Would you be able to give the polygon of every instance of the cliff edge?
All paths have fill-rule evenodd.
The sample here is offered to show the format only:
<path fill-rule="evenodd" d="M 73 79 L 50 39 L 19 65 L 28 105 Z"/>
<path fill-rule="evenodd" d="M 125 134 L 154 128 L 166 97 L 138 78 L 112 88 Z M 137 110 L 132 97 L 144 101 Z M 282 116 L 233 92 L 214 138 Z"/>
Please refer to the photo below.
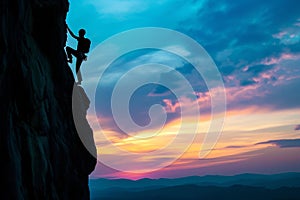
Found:
<path fill-rule="evenodd" d="M 94 169 L 96 162 L 96 150 L 91 129 L 86 119 L 86 111 L 90 103 L 81 87 L 75 86 L 73 91 L 74 77 L 67 63 L 64 49 L 67 37 L 65 20 L 69 5 L 68 0 L 33 0 L 29 1 L 23 0 L 2 0 L 0 4 L 0 19 L 1 23 L 0 30 L 0 95 L 1 100 L 0 109 L 0 131 L 1 185 L 1 199 L 89 199 L 88 176 Z M 89 151 L 83 145 L 77 133 L 72 112 L 72 105 L 78 107 L 75 114 L 78 119 L 84 123 L 79 124 L 80 131 L 86 133 L 87 140 L 90 142 Z"/>

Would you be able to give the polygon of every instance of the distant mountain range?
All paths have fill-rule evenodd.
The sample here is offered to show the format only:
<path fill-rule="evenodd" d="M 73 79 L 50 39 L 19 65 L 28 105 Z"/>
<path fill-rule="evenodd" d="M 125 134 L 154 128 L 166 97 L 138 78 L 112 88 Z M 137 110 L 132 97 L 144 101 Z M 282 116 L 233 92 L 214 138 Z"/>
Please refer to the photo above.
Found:
<path fill-rule="evenodd" d="M 104 199 L 141 199 L 145 200 L 156 199 L 224 199 L 257 199 L 255 200 L 264 199 L 299 199 L 300 195 L 300 173 L 284 173 L 282 174 L 265 175 L 257 174 L 244 174 L 232 176 L 218 176 L 214 175 L 202 176 L 196 176 L 172 179 L 141 179 L 136 181 L 124 179 L 116 179 L 112 180 L 106 179 L 91 179 L 90 181 L 91 199 L 97 200 Z"/>

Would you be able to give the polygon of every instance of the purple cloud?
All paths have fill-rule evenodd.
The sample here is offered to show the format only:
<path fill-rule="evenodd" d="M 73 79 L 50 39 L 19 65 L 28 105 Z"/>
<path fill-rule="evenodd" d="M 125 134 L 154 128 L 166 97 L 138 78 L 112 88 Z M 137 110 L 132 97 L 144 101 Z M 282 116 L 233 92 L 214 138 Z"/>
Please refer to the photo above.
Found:
<path fill-rule="evenodd" d="M 296 130 L 300 130 L 300 124 L 298 125 L 293 129 Z"/>
<path fill-rule="evenodd" d="M 300 139 L 286 139 L 284 140 L 271 140 L 263 142 L 257 143 L 256 144 L 256 145 L 263 144 L 272 144 L 277 146 L 281 148 L 285 148 L 300 147 Z"/>

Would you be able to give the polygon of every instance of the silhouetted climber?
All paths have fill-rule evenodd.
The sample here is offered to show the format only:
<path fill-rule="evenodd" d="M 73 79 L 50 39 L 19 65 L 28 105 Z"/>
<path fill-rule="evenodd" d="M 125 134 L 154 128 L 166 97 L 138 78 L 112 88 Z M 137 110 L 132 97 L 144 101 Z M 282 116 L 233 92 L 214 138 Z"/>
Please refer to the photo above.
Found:
<path fill-rule="evenodd" d="M 91 41 L 87 38 L 84 37 L 86 32 L 84 29 L 80 29 L 79 32 L 79 36 L 77 36 L 70 30 L 68 26 L 67 25 L 67 29 L 71 36 L 77 40 L 78 41 L 77 48 L 76 50 L 68 46 L 67 45 L 66 50 L 69 64 L 70 63 L 72 63 L 72 56 L 73 54 L 76 58 L 76 72 L 77 76 L 78 84 L 81 84 L 82 80 L 81 72 L 80 71 L 80 67 L 84 59 L 85 61 L 87 60 L 87 56 L 85 54 L 89 52 Z"/>

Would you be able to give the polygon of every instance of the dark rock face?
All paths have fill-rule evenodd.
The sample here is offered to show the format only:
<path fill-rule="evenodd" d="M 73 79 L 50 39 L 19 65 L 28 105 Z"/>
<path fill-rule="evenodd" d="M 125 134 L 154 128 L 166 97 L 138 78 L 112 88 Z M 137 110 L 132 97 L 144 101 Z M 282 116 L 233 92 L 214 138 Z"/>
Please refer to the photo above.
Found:
<path fill-rule="evenodd" d="M 85 117 L 89 102 L 82 88 L 76 86 L 72 95 L 74 82 L 73 74 L 67 64 L 64 49 L 66 41 L 66 27 L 65 20 L 69 5 L 67 0 L 0 0 L 0 95 L 1 100 L 0 109 L 0 157 L 1 161 L 0 170 L 2 186 L 0 190 L 1 199 L 89 199 L 88 176 L 93 170 L 96 164 L 96 150 L 91 129 Z M 74 107 L 78 107 L 74 115 L 83 122 L 76 127 L 86 134 L 86 139 L 89 143 L 88 151 L 83 145 L 75 127 L 72 111 L 72 97 Z"/>

